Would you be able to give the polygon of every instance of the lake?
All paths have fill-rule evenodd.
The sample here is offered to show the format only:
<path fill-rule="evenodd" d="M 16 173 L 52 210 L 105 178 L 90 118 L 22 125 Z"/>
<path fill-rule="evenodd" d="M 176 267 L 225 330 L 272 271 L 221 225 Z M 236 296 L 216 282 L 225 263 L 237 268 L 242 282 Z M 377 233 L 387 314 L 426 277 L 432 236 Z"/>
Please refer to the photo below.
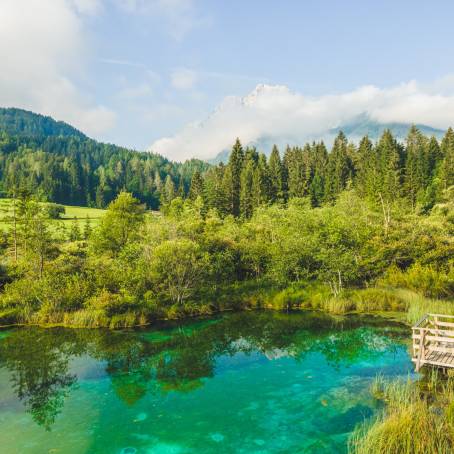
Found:
<path fill-rule="evenodd" d="M 336 317 L 310 312 L 283 313 L 267 311 L 237 313 L 186 323 L 170 323 L 150 329 L 119 331 L 29 327 L 0 331 L 0 451 L 7 453 L 106 453 L 123 454 L 146 453 L 160 454 L 207 453 L 346 453 L 348 436 L 357 424 L 375 415 L 382 407 L 370 394 L 369 387 L 377 373 L 389 377 L 406 377 L 413 370 L 408 351 L 409 329 L 402 325 L 374 317 Z"/>

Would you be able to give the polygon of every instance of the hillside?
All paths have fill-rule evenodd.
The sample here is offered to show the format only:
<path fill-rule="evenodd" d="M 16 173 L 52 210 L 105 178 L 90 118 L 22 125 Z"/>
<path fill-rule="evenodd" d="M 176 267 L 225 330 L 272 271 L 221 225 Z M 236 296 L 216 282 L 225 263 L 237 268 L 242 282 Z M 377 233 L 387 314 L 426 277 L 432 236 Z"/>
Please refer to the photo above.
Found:
<path fill-rule="evenodd" d="M 68 137 L 72 136 L 82 138 L 87 138 L 83 133 L 65 122 L 55 120 L 51 117 L 16 108 L 0 108 L 0 130 L 4 131 L 10 135 L 16 136 L 27 137 L 60 136 Z"/>
<path fill-rule="evenodd" d="M 0 190 L 5 197 L 15 188 L 25 188 L 37 195 L 43 200 L 52 201 L 69 205 L 89 206 L 104 208 L 123 189 L 132 193 L 150 208 L 157 209 L 163 199 L 171 197 L 178 191 L 182 194 L 188 191 L 192 174 L 197 170 L 204 171 L 209 165 L 199 160 L 191 160 L 184 163 L 175 163 L 157 154 L 132 150 L 114 145 L 95 141 L 69 125 L 35 113 L 16 109 L 0 109 Z"/>

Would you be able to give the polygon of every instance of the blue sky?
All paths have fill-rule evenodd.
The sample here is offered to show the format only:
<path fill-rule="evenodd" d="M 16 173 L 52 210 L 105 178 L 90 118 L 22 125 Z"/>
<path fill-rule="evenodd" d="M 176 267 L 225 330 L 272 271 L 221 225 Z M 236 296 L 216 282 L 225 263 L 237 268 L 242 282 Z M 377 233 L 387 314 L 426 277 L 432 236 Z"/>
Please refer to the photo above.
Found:
<path fill-rule="evenodd" d="M 380 91 L 370 96 L 389 99 L 393 90 L 415 81 L 410 100 L 406 99 L 385 118 L 402 118 L 402 103 L 406 103 L 410 118 L 416 93 L 422 106 L 421 95 L 429 96 L 428 105 L 441 95 L 451 109 L 451 99 L 454 92 L 453 27 L 454 5 L 452 1 L 306 1 L 277 1 L 121 0 L 0 0 L 0 14 L 3 18 L 0 30 L 0 57 L 7 66 L 0 76 L 0 104 L 32 109 L 72 123 L 96 138 L 144 150 L 152 144 L 166 155 L 166 150 L 161 138 L 178 136 L 189 124 L 205 120 L 217 106 L 223 105 L 226 110 L 225 98 L 229 96 L 243 97 L 251 93 L 258 84 L 285 86 L 292 93 L 297 94 L 296 109 L 305 105 L 302 96 L 325 100 L 327 95 L 356 94 L 360 87 L 373 86 Z M 435 126 L 445 126 L 436 114 L 418 111 L 418 116 L 407 121 L 427 120 Z M 272 92 L 272 102 L 265 104 L 268 110 L 282 102 L 282 91 Z M 231 121 L 229 128 L 232 135 L 243 131 Z M 213 137 L 226 120 L 211 125 Z M 175 143 L 170 157 L 179 158 Z M 181 140 L 193 140 L 186 132 Z M 210 143 L 205 146 L 217 148 L 222 145 Z M 246 120 L 253 123 L 253 115 L 249 113 Z M 251 125 L 251 135 L 259 133 Z M 182 158 L 192 153 L 188 149 Z M 199 146 L 196 140 L 191 149 Z M 338 118 L 346 118 L 341 111 Z"/>

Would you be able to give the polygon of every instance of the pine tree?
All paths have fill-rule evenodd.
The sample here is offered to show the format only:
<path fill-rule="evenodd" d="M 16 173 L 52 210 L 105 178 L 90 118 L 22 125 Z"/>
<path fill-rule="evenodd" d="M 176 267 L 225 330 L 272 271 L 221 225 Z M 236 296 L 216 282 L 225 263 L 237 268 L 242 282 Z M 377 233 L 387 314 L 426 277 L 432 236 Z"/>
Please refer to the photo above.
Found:
<path fill-rule="evenodd" d="M 204 189 L 203 186 L 203 179 L 200 172 L 197 169 L 192 176 L 191 184 L 189 192 L 189 198 L 192 200 L 196 200 L 198 196 L 203 196 Z"/>
<path fill-rule="evenodd" d="M 404 185 L 404 190 L 410 201 L 412 207 L 415 208 L 418 195 L 423 191 L 424 191 L 430 177 L 430 169 L 429 156 L 427 152 L 428 145 L 427 140 L 413 124 L 407 136 L 405 154 Z"/>
<path fill-rule="evenodd" d="M 454 132 L 452 128 L 449 128 L 444 137 L 441 144 L 441 149 L 443 153 L 443 161 L 441 162 L 440 169 L 441 188 L 444 190 L 448 188 L 454 184 Z"/>
<path fill-rule="evenodd" d="M 375 155 L 372 142 L 369 140 L 368 136 L 364 136 L 360 142 L 354 163 L 356 171 L 355 186 L 360 196 L 365 197 L 370 195 L 374 190 L 374 185 L 375 177 L 374 179 L 375 167 Z"/>
<path fill-rule="evenodd" d="M 176 196 L 176 192 L 174 183 L 170 175 L 167 175 L 161 195 L 161 204 L 167 207 Z"/>
<path fill-rule="evenodd" d="M 342 131 L 340 131 L 334 142 L 333 147 L 328 159 L 327 186 L 327 200 L 334 200 L 337 195 L 346 188 L 348 182 L 352 176 L 352 163 L 348 151 L 348 142 L 346 137 Z"/>
<path fill-rule="evenodd" d="M 186 195 L 184 184 L 184 180 L 182 176 L 180 176 L 179 181 L 177 193 L 177 196 L 183 199 L 187 196 Z"/>
<path fill-rule="evenodd" d="M 276 145 L 274 145 L 269 159 L 268 167 L 269 171 L 270 187 L 270 201 L 273 203 L 280 202 L 284 202 L 283 185 L 283 171 L 282 164 L 279 151 Z"/>
<path fill-rule="evenodd" d="M 85 220 L 83 232 L 83 238 L 84 240 L 88 240 L 90 238 L 92 231 L 91 221 L 88 215 L 87 215 Z"/>
<path fill-rule="evenodd" d="M 231 187 L 229 189 L 231 192 L 230 198 L 231 202 L 231 214 L 237 218 L 240 214 L 240 204 L 241 182 L 241 176 L 243 165 L 244 158 L 244 154 L 242 146 L 239 139 L 237 138 L 234 146 L 230 155 L 228 167 L 230 172 L 225 174 L 230 176 L 231 182 L 226 184 Z"/>
<path fill-rule="evenodd" d="M 253 212 L 254 205 L 253 194 L 253 182 L 254 170 L 255 164 L 252 158 L 247 159 L 241 175 L 241 191 L 240 202 L 241 216 L 247 219 L 251 217 Z"/>
<path fill-rule="evenodd" d="M 390 130 L 385 130 L 376 147 L 377 154 L 378 178 L 376 200 L 382 199 L 389 202 L 401 196 L 401 181 L 402 171 L 403 151 L 401 146 L 397 143 Z"/>
<path fill-rule="evenodd" d="M 70 241 L 79 241 L 81 238 L 81 234 L 79 224 L 77 217 L 74 217 L 73 221 L 72 222 L 69 234 L 69 237 Z"/>
<path fill-rule="evenodd" d="M 268 169 L 266 157 L 262 152 L 259 156 L 257 164 L 254 170 L 252 185 L 253 202 L 253 206 L 256 207 L 260 206 L 269 202 L 270 198 L 270 186 Z"/>

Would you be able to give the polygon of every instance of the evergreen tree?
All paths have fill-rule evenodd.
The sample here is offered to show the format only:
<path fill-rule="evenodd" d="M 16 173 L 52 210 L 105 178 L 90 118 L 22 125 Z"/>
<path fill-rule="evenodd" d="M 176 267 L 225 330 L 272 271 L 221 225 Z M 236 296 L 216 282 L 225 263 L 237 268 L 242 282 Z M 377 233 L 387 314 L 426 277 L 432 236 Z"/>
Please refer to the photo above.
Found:
<path fill-rule="evenodd" d="M 84 240 L 88 240 L 90 238 L 92 231 L 91 221 L 88 215 L 87 215 L 85 220 L 83 232 L 83 238 Z"/>
<path fill-rule="evenodd" d="M 81 238 L 81 234 L 79 224 L 77 217 L 75 217 L 72 222 L 69 234 L 69 237 L 70 241 L 79 241 Z"/>
<path fill-rule="evenodd" d="M 403 152 L 402 147 L 397 143 L 390 130 L 385 130 L 377 146 L 377 157 L 379 172 L 379 183 L 377 196 L 382 198 L 388 202 L 396 199 L 401 196 L 402 189 L 401 188 Z"/>
<path fill-rule="evenodd" d="M 245 218 L 251 218 L 254 206 L 253 189 L 253 183 L 254 169 L 255 165 L 254 160 L 249 156 L 246 160 L 245 165 L 242 171 L 241 180 L 241 193 L 240 200 L 241 216 Z"/>
<path fill-rule="evenodd" d="M 375 177 L 376 157 L 374 152 L 372 143 L 366 135 L 360 142 L 356 156 L 354 161 L 354 165 L 356 170 L 355 186 L 359 194 L 363 197 L 371 196 L 375 189 Z"/>
<path fill-rule="evenodd" d="M 224 175 L 226 175 L 231 178 L 231 182 L 226 182 L 226 189 L 231 191 L 230 199 L 231 203 L 231 213 L 237 218 L 240 214 L 240 204 L 241 182 L 241 176 L 244 158 L 244 154 L 242 146 L 239 139 L 237 138 L 230 155 L 228 167 L 230 171 Z"/>
<path fill-rule="evenodd" d="M 176 192 L 174 183 L 170 175 L 167 175 L 161 195 L 161 205 L 166 206 L 170 205 L 171 201 L 176 197 Z"/>
<path fill-rule="evenodd" d="M 404 190 L 410 201 L 412 207 L 415 208 L 418 195 L 422 191 L 424 191 L 430 177 L 430 169 L 429 156 L 427 152 L 427 140 L 413 124 L 408 134 L 406 142 L 404 180 Z"/>
<path fill-rule="evenodd" d="M 443 160 L 441 163 L 439 172 L 441 181 L 441 189 L 445 190 L 454 184 L 454 132 L 452 128 L 449 128 L 444 137 L 441 144 L 441 148 L 443 155 Z"/>
<path fill-rule="evenodd" d="M 348 142 L 346 137 L 342 131 L 340 131 L 334 142 L 333 147 L 328 159 L 327 186 L 327 200 L 334 200 L 339 193 L 346 188 L 348 182 L 352 176 L 352 162 L 348 150 Z"/>
<path fill-rule="evenodd" d="M 184 185 L 184 181 L 182 177 L 180 175 L 179 181 L 177 193 L 177 196 L 183 199 L 186 197 L 186 193 Z"/>
<path fill-rule="evenodd" d="M 279 151 L 276 145 L 274 145 L 269 159 L 268 167 L 269 171 L 270 191 L 270 201 L 273 203 L 280 202 L 284 202 L 283 183 L 283 169 Z"/>
<path fill-rule="evenodd" d="M 192 200 L 196 200 L 198 196 L 203 196 L 204 189 L 203 186 L 203 179 L 200 172 L 197 169 L 192 176 L 191 184 L 189 192 L 189 198 Z"/>
<path fill-rule="evenodd" d="M 266 157 L 262 152 L 258 158 L 257 164 L 254 170 L 252 185 L 253 205 L 255 207 L 257 207 L 267 203 L 270 199 L 270 185 L 268 169 Z"/>

